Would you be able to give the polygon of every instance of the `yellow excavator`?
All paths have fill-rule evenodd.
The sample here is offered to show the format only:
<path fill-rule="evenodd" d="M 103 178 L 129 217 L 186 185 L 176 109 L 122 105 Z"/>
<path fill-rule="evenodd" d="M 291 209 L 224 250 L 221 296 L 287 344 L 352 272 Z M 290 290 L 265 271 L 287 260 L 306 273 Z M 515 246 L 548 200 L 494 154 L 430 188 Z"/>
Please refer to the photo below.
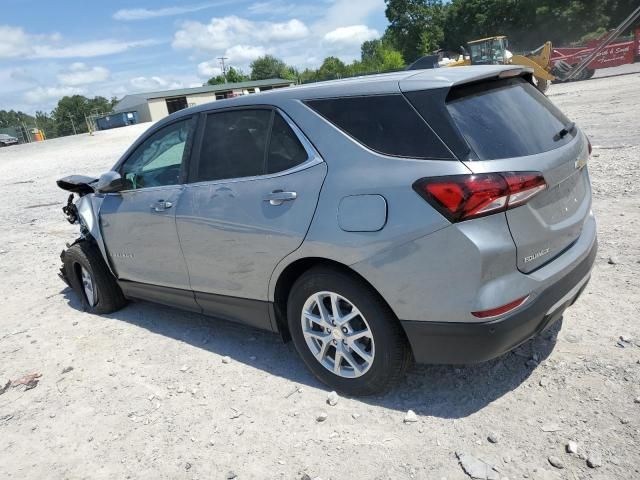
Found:
<path fill-rule="evenodd" d="M 549 83 L 557 78 L 549 72 L 552 68 L 550 60 L 552 49 L 552 42 L 547 42 L 537 49 L 525 55 L 514 55 L 508 49 L 508 40 L 506 36 L 495 36 L 467 42 L 468 50 L 463 48 L 463 54 L 457 59 L 443 66 L 452 67 L 467 65 L 493 65 L 510 64 L 527 66 L 533 69 L 533 75 L 538 89 L 543 92 L 547 89 Z"/>

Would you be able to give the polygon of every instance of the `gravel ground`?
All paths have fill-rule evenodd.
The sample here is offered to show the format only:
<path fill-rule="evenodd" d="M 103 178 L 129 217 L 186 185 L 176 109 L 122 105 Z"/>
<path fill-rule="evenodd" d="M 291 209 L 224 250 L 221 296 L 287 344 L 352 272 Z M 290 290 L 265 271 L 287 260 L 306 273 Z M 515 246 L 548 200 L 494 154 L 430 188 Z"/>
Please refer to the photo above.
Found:
<path fill-rule="evenodd" d="M 42 374 L 35 388 L 11 387 L 0 396 L 0 479 L 84 478 L 259 479 L 374 479 L 467 479 L 475 467 L 480 478 L 579 479 L 640 478 L 640 331 L 638 320 L 640 289 L 640 65 L 608 70 L 590 81 L 550 86 L 549 97 L 588 133 L 595 149 L 590 165 L 601 246 L 592 280 L 579 302 L 566 312 L 561 330 L 557 329 L 494 361 L 476 366 L 414 366 L 398 389 L 384 396 L 362 399 L 338 398 L 336 406 L 327 405 L 327 390 L 306 371 L 290 345 L 283 345 L 277 336 L 194 314 L 138 302 L 110 316 L 84 314 L 74 296 L 56 276 L 61 248 L 78 232 L 62 218 L 60 208 L 67 195 L 55 187 L 55 179 L 71 173 L 98 174 L 111 166 L 132 140 L 149 126 L 143 125 L 0 150 L 0 183 L 6 196 L 0 207 L 0 392 L 6 382 L 33 373 Z"/>

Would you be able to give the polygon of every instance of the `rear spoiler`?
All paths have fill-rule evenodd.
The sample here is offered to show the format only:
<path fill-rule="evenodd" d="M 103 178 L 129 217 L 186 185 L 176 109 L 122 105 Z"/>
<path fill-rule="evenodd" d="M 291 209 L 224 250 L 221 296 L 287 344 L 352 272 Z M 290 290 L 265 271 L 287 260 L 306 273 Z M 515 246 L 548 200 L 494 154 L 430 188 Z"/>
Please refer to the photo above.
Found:
<path fill-rule="evenodd" d="M 406 93 L 412 91 L 439 88 L 450 88 L 462 85 L 495 79 L 516 77 L 520 76 L 531 83 L 533 83 L 533 69 L 524 66 L 514 65 L 497 66 L 491 65 L 486 66 L 471 66 L 445 67 L 437 69 L 415 70 L 415 74 L 403 79 L 399 81 L 399 86 L 401 91 Z"/>

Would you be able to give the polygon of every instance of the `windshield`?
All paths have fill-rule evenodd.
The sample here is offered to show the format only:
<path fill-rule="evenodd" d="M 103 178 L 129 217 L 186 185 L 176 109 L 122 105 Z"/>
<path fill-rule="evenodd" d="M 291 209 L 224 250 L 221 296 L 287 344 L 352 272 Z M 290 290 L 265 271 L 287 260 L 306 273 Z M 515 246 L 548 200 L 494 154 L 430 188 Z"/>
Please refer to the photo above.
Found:
<path fill-rule="evenodd" d="M 487 41 L 471 44 L 469 44 L 471 56 L 472 64 L 476 65 L 505 64 L 505 43 L 504 39 L 492 39 Z"/>
<path fill-rule="evenodd" d="M 576 128 L 570 128 L 571 122 L 542 94 L 533 85 L 521 78 L 514 78 L 464 86 L 452 89 L 447 99 L 447 108 L 467 142 L 481 160 L 499 159 L 531 155 L 553 150 L 570 142 L 576 136 Z"/>

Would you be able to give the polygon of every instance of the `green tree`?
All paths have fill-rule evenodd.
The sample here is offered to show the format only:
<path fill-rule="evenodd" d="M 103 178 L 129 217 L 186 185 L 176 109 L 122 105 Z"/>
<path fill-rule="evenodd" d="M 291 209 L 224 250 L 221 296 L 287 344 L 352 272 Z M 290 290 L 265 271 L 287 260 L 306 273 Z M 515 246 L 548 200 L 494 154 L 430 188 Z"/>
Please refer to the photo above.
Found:
<path fill-rule="evenodd" d="M 418 58 L 438 48 L 444 40 L 444 26 L 446 9 L 441 0 L 386 0 L 386 8 L 385 13 L 389 23 L 387 32 L 393 44 L 401 53 L 406 62 L 412 62 Z"/>
<path fill-rule="evenodd" d="M 244 72 L 240 69 L 235 69 L 234 67 L 230 67 L 226 74 L 226 78 L 222 75 L 218 75 L 211 78 L 207 81 L 207 84 L 212 85 L 227 83 L 237 83 L 246 81 L 251 79 L 250 77 L 244 74 Z"/>
<path fill-rule="evenodd" d="M 536 48 L 548 40 L 558 45 L 566 45 L 580 40 L 583 36 L 603 28 L 611 28 L 620 22 L 613 22 L 610 12 L 615 11 L 619 18 L 629 0 L 517 0 L 453 0 L 447 5 L 444 26 L 445 37 L 443 45 L 451 49 L 456 49 L 470 40 L 497 35 L 508 35 L 511 51 L 526 51 Z"/>
<path fill-rule="evenodd" d="M 317 71 L 317 80 L 328 80 L 341 78 L 347 75 L 347 68 L 345 64 L 341 60 L 336 57 L 331 56 L 326 58 L 325 59 L 320 67 Z"/>
<path fill-rule="evenodd" d="M 374 40 L 369 40 L 362 43 L 361 48 L 361 58 L 362 62 L 373 61 L 377 53 L 382 47 L 382 39 L 372 39 Z"/>
<path fill-rule="evenodd" d="M 64 136 L 74 134 L 74 126 L 76 133 L 84 133 L 88 131 L 88 127 L 86 121 L 86 117 L 92 114 L 112 112 L 112 100 L 99 96 L 90 99 L 80 95 L 62 97 L 51 113 L 55 126 L 57 136 Z"/>
<path fill-rule="evenodd" d="M 9 111 L 4 110 L 0 110 L 0 128 L 16 127 L 23 123 L 28 126 L 33 126 L 34 117 L 23 112 L 11 110 Z"/>
<path fill-rule="evenodd" d="M 297 73 L 294 68 L 285 64 L 285 62 L 271 55 L 267 55 L 258 58 L 251 63 L 251 80 L 259 80 L 275 78 L 279 78 L 293 80 L 297 79 Z"/>
<path fill-rule="evenodd" d="M 299 83 L 304 83 L 317 81 L 318 80 L 317 75 L 317 70 L 306 68 L 306 69 L 298 74 L 298 79 Z"/>

